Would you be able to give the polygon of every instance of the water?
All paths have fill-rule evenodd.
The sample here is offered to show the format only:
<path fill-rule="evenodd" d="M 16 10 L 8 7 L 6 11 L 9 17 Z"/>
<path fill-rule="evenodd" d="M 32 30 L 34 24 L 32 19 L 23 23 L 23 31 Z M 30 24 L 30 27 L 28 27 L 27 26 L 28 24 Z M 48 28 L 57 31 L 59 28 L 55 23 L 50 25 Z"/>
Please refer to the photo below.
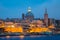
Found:
<path fill-rule="evenodd" d="M 38 36 L 12 36 L 0 37 L 0 40 L 60 40 L 60 35 L 56 35 L 50 36 L 42 35 L 44 36 L 40 35 Z"/>

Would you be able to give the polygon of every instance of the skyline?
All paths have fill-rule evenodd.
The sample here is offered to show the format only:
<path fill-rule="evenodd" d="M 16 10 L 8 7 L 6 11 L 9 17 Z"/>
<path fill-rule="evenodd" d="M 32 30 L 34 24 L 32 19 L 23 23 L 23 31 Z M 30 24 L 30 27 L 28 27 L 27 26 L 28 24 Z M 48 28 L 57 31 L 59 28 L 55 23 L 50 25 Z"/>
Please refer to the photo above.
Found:
<path fill-rule="evenodd" d="M 30 6 L 32 10 L 33 15 L 34 13 L 35 18 L 44 18 L 45 8 L 47 8 L 48 17 L 51 18 L 60 19 L 59 16 L 60 18 L 60 10 L 59 12 L 60 8 L 60 2 L 59 4 L 60 0 L 9 0 L 11 1 L 5 0 L 0 0 L 0 18 L 4 18 L 2 19 L 7 18 L 22 18 L 22 13 L 26 14 L 27 12 L 27 8 Z"/>

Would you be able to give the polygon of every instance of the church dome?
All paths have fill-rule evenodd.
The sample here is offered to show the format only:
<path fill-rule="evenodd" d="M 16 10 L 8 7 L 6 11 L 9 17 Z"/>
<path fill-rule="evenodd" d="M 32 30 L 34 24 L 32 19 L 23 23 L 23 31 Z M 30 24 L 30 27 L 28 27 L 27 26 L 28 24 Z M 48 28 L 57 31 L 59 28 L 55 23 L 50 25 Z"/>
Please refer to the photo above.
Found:
<path fill-rule="evenodd" d="M 34 16 L 32 12 L 31 14 L 31 7 L 28 7 L 28 14 L 27 12 L 26 16 L 31 16 L 29 17 Z"/>
<path fill-rule="evenodd" d="M 34 16 L 32 12 L 31 13 L 31 9 L 32 8 L 28 7 L 28 11 L 25 16 L 25 19 L 30 20 L 30 21 L 34 19 Z"/>
<path fill-rule="evenodd" d="M 33 13 L 29 12 L 25 15 L 28 17 L 29 16 L 31 16 L 29 17 L 34 16 Z"/>

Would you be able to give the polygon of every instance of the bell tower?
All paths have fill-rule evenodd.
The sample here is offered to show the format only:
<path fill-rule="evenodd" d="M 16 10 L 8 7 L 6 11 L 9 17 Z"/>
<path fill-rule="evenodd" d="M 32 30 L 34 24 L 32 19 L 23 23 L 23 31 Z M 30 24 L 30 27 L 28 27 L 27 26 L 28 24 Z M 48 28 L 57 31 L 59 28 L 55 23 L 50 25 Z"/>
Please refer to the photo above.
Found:
<path fill-rule="evenodd" d="M 45 8 L 44 20 L 44 23 L 47 28 L 48 25 L 48 17 L 47 8 Z"/>

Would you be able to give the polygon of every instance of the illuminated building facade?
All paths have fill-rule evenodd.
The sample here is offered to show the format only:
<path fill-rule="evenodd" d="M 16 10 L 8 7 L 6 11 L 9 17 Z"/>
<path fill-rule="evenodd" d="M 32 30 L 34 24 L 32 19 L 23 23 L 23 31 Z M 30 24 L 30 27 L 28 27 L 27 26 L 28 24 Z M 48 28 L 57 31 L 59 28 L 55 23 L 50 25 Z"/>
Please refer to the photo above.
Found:
<path fill-rule="evenodd" d="M 31 32 L 50 32 L 51 27 L 52 28 L 55 28 L 54 23 L 55 25 L 55 20 L 54 19 L 50 19 L 50 17 L 48 21 L 48 18 L 47 9 L 45 9 L 44 19 L 36 18 L 34 18 L 34 16 L 32 12 L 30 7 L 29 6 L 28 11 L 26 14 L 22 13 L 22 19 L 17 18 L 13 18 L 11 19 L 7 18 L 6 20 L 2 22 L 1 20 L 0 22 L 0 26 L 3 27 L 4 25 L 5 31 L 12 32 L 27 32 L 27 30 Z M 56 20 L 56 24 L 60 26 L 60 20 Z"/>

